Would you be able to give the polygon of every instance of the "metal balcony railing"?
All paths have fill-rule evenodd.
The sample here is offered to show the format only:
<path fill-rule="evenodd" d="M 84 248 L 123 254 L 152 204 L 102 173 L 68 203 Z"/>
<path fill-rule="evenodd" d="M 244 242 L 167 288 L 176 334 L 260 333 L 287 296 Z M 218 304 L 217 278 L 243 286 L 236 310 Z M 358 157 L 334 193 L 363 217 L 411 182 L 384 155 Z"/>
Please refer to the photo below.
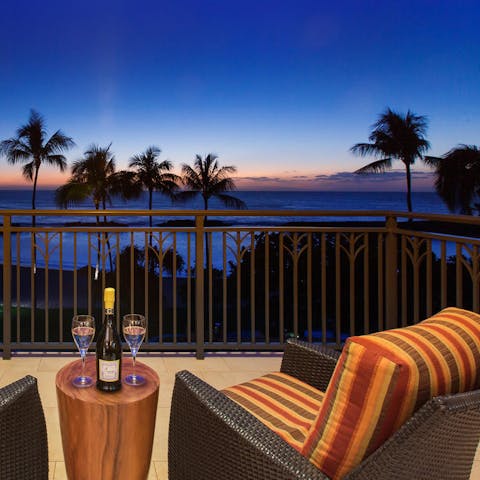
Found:
<path fill-rule="evenodd" d="M 116 315 L 119 324 L 122 315 L 130 312 L 145 313 L 148 319 L 148 335 L 143 349 L 156 351 L 173 350 L 191 350 L 201 359 L 205 350 L 279 350 L 288 336 L 299 336 L 307 340 L 340 346 L 347 336 L 415 323 L 446 306 L 457 306 L 480 312 L 480 218 L 474 217 L 379 211 L 229 211 L 167 210 L 163 211 L 1 210 L 2 267 L 0 271 L 3 287 L 0 344 L 4 358 L 9 358 L 12 350 L 64 350 L 73 348 L 70 327 L 71 316 L 77 313 L 91 313 L 100 321 L 102 317 L 102 291 L 107 286 L 115 286 L 117 298 Z M 149 215 L 161 224 L 152 228 L 145 227 Z M 36 228 L 30 227 L 31 215 L 36 215 Z"/>

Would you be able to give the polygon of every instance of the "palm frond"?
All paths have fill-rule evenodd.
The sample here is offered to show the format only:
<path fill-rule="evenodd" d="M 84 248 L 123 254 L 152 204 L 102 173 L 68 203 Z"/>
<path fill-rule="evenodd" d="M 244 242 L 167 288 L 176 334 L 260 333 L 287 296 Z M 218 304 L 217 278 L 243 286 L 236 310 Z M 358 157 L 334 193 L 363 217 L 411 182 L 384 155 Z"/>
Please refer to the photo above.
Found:
<path fill-rule="evenodd" d="M 228 208 L 241 209 L 247 209 L 247 205 L 241 200 L 237 198 L 227 194 L 221 194 L 220 193 L 213 195 L 217 198 Z"/>
<path fill-rule="evenodd" d="M 22 173 L 23 177 L 32 182 L 34 174 L 34 169 L 35 165 L 33 161 L 24 165 L 22 169 Z"/>
<path fill-rule="evenodd" d="M 390 158 L 386 158 L 384 159 L 378 160 L 371 163 L 362 167 L 353 173 L 357 174 L 383 173 L 391 168 L 392 162 Z"/>
<path fill-rule="evenodd" d="M 19 139 L 17 138 L 12 138 L 5 140 L 0 143 L 0 154 L 4 155 L 9 163 L 14 164 L 19 162 L 23 162 L 29 160 L 33 156 L 29 146 Z"/>
<path fill-rule="evenodd" d="M 62 172 L 64 172 L 67 168 L 67 162 L 65 156 L 60 154 L 51 154 L 53 155 L 48 155 L 45 159 L 46 163 L 57 167 Z"/>
<path fill-rule="evenodd" d="M 371 143 L 358 143 L 353 146 L 350 149 L 351 152 L 362 157 L 371 155 L 373 156 L 382 155 L 384 154 L 377 144 Z"/>
<path fill-rule="evenodd" d="M 70 205 L 75 205 L 79 204 L 83 202 L 90 197 L 92 190 L 92 186 L 88 184 L 84 183 L 79 183 L 71 180 L 55 190 L 55 204 L 61 208 L 66 208 Z"/>
<path fill-rule="evenodd" d="M 189 190 L 184 190 L 173 195 L 172 200 L 175 202 L 181 203 L 185 203 L 192 200 L 198 196 L 200 192 L 199 191 Z"/>
<path fill-rule="evenodd" d="M 75 146 L 75 143 L 72 138 L 65 135 L 61 130 L 57 130 L 50 138 L 46 143 L 44 149 L 46 155 L 64 152 L 71 148 Z"/>
<path fill-rule="evenodd" d="M 442 158 L 438 157 L 430 156 L 425 156 L 423 159 L 424 162 L 427 166 L 435 168 L 437 167 Z"/>

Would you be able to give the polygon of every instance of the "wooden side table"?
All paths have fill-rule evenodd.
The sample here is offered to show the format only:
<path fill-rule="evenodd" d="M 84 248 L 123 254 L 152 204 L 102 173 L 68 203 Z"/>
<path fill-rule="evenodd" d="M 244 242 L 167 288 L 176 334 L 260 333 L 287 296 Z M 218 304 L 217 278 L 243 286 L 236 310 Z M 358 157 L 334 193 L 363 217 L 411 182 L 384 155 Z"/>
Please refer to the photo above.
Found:
<path fill-rule="evenodd" d="M 72 383 L 73 378 L 81 373 L 81 360 L 77 360 L 63 367 L 56 375 L 56 385 L 63 449 L 68 480 L 143 480 L 147 478 L 151 460 L 158 396 L 159 378 L 153 369 L 137 361 L 136 372 L 146 378 L 146 384 L 138 387 L 123 384 L 120 392 L 106 393 L 97 390 L 95 386 L 88 388 L 76 388 Z M 86 359 L 85 373 L 96 380 L 95 356 L 91 356 Z M 132 358 L 123 358 L 122 363 L 122 377 L 132 372 Z"/>

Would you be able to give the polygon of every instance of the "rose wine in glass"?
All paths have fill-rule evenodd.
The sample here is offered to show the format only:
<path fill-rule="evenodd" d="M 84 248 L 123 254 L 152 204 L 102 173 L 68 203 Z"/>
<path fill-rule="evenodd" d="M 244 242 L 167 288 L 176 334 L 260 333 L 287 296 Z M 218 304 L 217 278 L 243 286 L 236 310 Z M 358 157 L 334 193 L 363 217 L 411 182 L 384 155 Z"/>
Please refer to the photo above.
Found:
<path fill-rule="evenodd" d="M 95 321 L 93 316 L 89 315 L 75 315 L 72 320 L 72 335 L 75 343 L 80 353 L 82 361 L 82 370 L 81 375 L 74 378 L 73 385 L 80 388 L 85 387 L 89 387 L 94 383 L 91 377 L 85 375 L 84 371 L 86 354 L 95 334 Z"/>
<path fill-rule="evenodd" d="M 122 325 L 124 337 L 132 353 L 133 365 L 133 373 L 126 376 L 124 380 L 127 385 L 136 386 L 142 385 L 145 381 L 144 377 L 137 375 L 135 371 L 136 355 L 144 339 L 146 331 L 146 321 L 144 315 L 134 314 L 128 314 L 123 317 Z"/>

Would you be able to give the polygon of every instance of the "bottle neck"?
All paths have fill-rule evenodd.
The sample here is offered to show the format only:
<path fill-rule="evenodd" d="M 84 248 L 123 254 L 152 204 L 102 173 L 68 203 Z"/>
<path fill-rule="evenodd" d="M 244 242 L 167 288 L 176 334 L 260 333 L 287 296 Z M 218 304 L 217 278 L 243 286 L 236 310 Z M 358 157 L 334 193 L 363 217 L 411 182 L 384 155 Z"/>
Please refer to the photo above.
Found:
<path fill-rule="evenodd" d="M 105 321 L 106 323 L 110 322 L 110 324 L 113 320 L 113 316 L 114 312 L 113 308 L 106 308 L 105 311 Z"/>

